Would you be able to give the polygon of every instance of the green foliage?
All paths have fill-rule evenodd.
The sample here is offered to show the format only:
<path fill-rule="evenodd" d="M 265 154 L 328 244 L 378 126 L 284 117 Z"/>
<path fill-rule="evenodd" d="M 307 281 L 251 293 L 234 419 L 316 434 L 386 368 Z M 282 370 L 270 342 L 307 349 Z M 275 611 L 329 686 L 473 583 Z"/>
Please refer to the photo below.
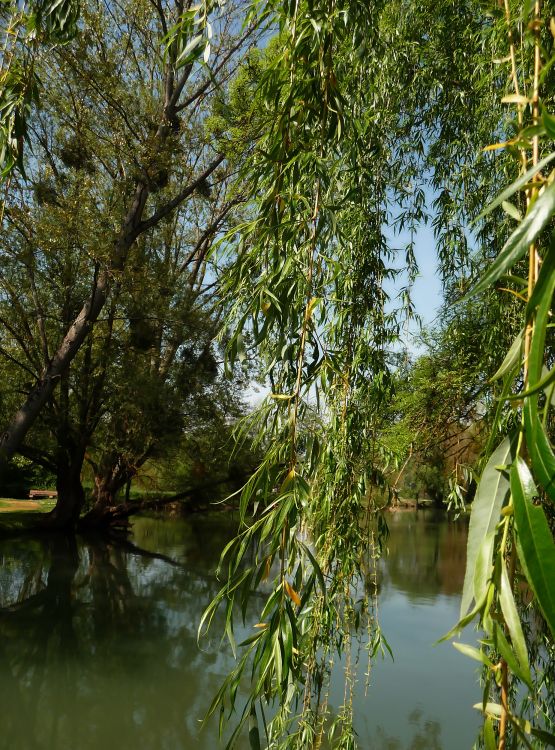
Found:
<path fill-rule="evenodd" d="M 552 161 L 552 153 L 540 160 L 542 148 L 551 146 L 546 138 L 545 115 L 541 119 L 538 95 L 540 83 L 539 55 L 546 55 L 544 73 L 549 69 L 553 54 L 551 34 L 546 47 L 541 40 L 547 29 L 536 4 L 534 23 L 521 33 L 521 49 L 517 52 L 513 28 L 505 25 L 514 10 L 507 3 L 505 17 L 499 21 L 508 36 L 514 93 L 504 99 L 517 105 L 518 135 L 515 142 L 522 175 L 493 202 L 491 209 L 522 189 L 526 194 L 522 214 L 509 210 L 519 223 L 472 290 L 475 295 L 491 287 L 527 253 L 530 259 L 526 282 L 515 276 L 511 277 L 519 286 L 521 330 L 495 377 L 504 379 L 501 397 L 495 416 L 492 432 L 503 431 L 502 414 L 507 402 L 515 408 L 520 421 L 517 439 L 506 437 L 490 458 L 483 471 L 472 510 L 461 626 L 477 614 L 486 634 L 485 645 L 490 655 L 482 708 L 487 718 L 484 728 L 484 740 L 489 747 L 504 747 L 512 734 L 513 740 L 531 747 L 529 735 L 550 746 L 549 733 L 518 715 L 515 684 L 521 682 L 529 690 L 526 704 L 522 709 L 535 723 L 543 717 L 549 730 L 552 724 L 540 685 L 552 683 L 551 671 L 541 672 L 540 663 L 530 664 L 527 650 L 537 648 L 521 604 L 515 601 L 519 571 L 525 577 L 533 599 L 530 607 L 541 613 L 545 622 L 538 637 L 548 644 L 553 636 L 553 573 L 555 546 L 546 513 L 553 499 L 553 450 L 551 444 L 551 396 L 545 374 L 552 357 L 552 343 L 549 333 L 555 277 L 551 260 L 551 243 L 545 244 L 545 232 L 553 227 L 553 174 L 543 177 L 542 170 Z M 502 704 L 488 704 L 494 677 Z M 546 245 L 545 261 L 538 275 L 538 257 Z M 542 73 L 546 100 L 552 94 Z M 471 614 L 466 616 L 472 596 L 476 605 Z M 532 71 L 526 80 L 523 70 Z M 518 92 L 529 88 L 526 96 Z"/>
<path fill-rule="evenodd" d="M 207 623 L 218 605 L 226 606 L 227 634 L 233 646 L 233 601 L 244 609 L 252 592 L 277 562 L 259 632 L 245 643 L 236 670 L 229 676 L 212 706 L 233 709 L 238 681 L 250 670 L 251 692 L 240 725 L 252 714 L 255 702 L 275 704 L 277 713 L 268 726 L 268 747 L 304 747 L 321 741 L 325 725 L 320 697 L 332 648 L 349 650 L 351 629 L 358 620 L 351 590 L 361 563 L 361 550 L 370 543 L 358 521 L 363 506 L 370 506 L 393 461 L 410 452 L 420 429 L 428 446 L 448 415 L 454 439 L 480 421 L 485 466 L 474 507 L 461 627 L 478 615 L 485 634 L 478 658 L 488 669 L 484 694 L 485 738 L 489 745 L 545 730 L 526 725 L 508 705 L 508 673 L 530 689 L 528 711 L 542 713 L 540 686 L 545 677 L 528 657 L 532 639 L 514 592 L 517 568 L 516 551 L 530 555 L 519 542 L 506 472 L 512 455 L 523 455 L 525 437 L 532 463 L 550 493 L 549 396 L 526 395 L 524 410 L 510 397 L 536 387 L 551 353 L 545 334 L 551 297 L 550 271 L 543 271 L 535 297 L 526 299 L 523 255 L 553 219 L 552 178 L 537 177 L 541 156 L 537 140 L 548 132 L 548 118 L 540 124 L 531 93 L 524 101 L 519 89 L 506 103 L 507 31 L 503 8 L 485 14 L 479 3 L 408 3 L 358 4 L 299 4 L 283 9 L 264 5 L 264 12 L 274 12 L 281 48 L 261 76 L 260 92 L 271 116 L 245 169 L 254 218 L 236 228 L 241 253 L 230 271 L 226 292 L 232 301 L 229 360 L 247 357 L 245 342 L 250 337 L 265 363 L 273 394 L 248 424 L 259 428 L 267 454 L 241 496 L 243 532 L 224 552 L 225 586 L 205 614 Z M 403 231 L 424 218 L 425 185 L 435 190 L 433 223 L 448 296 L 459 300 L 471 286 L 480 296 L 445 314 L 445 336 L 432 356 L 421 358 L 411 374 L 393 375 L 391 349 L 399 334 L 400 315 L 387 307 L 382 282 L 394 274 L 391 249 L 383 233 L 391 203 L 398 201 L 392 222 Z M 540 33 L 549 56 L 553 41 L 537 22 L 524 32 L 514 75 L 528 85 L 535 75 L 533 59 Z M 335 746 L 354 744 L 351 703 L 347 699 L 330 736 Z M 483 210 L 503 185 L 515 179 L 514 155 L 528 172 L 528 148 L 534 148 L 536 168 L 513 189 L 504 190 L 492 213 Z M 401 397 L 404 383 L 420 383 L 414 395 L 408 386 L 388 430 L 384 424 L 395 381 Z M 408 279 L 415 277 L 412 241 L 404 248 Z M 308 415 L 320 408 L 324 418 L 316 430 Z M 313 561 L 298 542 L 307 531 Z M 524 187 L 528 196 L 508 205 L 506 200 Z M 504 703 L 499 711 L 488 697 L 498 690 Z M 547 61 L 543 79 L 548 103 L 551 95 Z M 525 328 L 531 316 L 536 305 L 534 336 Z M 515 120 L 506 105 L 515 101 L 519 109 Z M 500 139 L 506 151 L 483 146 Z M 319 570 L 324 578 L 325 592 L 315 584 Z M 254 549 L 254 563 L 246 564 L 246 550 Z M 514 448 L 508 437 L 517 428 Z"/>
<path fill-rule="evenodd" d="M 555 494 L 552 301 L 555 284 L 555 253 L 548 239 L 555 211 L 555 173 L 552 168 L 554 56 L 548 2 L 541 18 L 532 3 L 426 2 L 341 0 L 253 3 L 245 8 L 245 40 L 254 28 L 273 38 L 263 51 L 249 51 L 233 78 L 233 12 L 218 56 L 212 37 L 212 2 L 184 9 L 145 2 L 117 4 L 121 25 L 92 3 L 82 3 L 83 28 L 76 38 L 76 2 L 37 3 L 29 15 L 12 2 L 1 7 L 8 42 L 0 105 L 2 171 L 17 180 L 9 199 L 2 276 L 2 368 L 17 368 L 3 410 L 48 367 L 54 345 L 73 322 L 101 272 L 111 276 L 106 315 L 61 379 L 59 399 L 53 397 L 39 427 L 49 427 L 48 445 L 40 444 L 44 466 L 82 435 L 81 452 L 92 446 L 90 462 L 135 470 L 151 451 L 179 441 L 188 419 L 200 422 L 210 396 L 223 391 L 211 337 L 225 314 L 226 373 L 237 373 L 255 357 L 272 394 L 239 428 L 239 440 L 253 439 L 263 458 L 239 495 L 241 530 L 222 555 L 222 589 L 206 612 L 201 632 L 222 606 L 227 637 L 239 660 L 212 703 L 224 722 L 236 706 L 239 682 L 250 679 L 250 693 L 229 744 L 247 724 L 253 748 L 264 735 L 270 748 L 319 747 L 326 733 L 332 747 L 355 747 L 349 667 L 345 702 L 332 723 L 326 723 L 329 678 L 334 652 L 351 654 L 355 633 L 366 625 L 373 653 L 382 643 L 371 594 L 360 597 L 356 583 L 365 566 L 374 570 L 383 528 L 375 509 L 418 445 L 421 483 L 442 494 L 450 467 L 452 492 L 460 488 L 460 463 L 433 444 L 441 426 L 455 443 L 465 434 L 483 447 L 482 470 L 472 513 L 461 626 L 478 617 L 484 635 L 479 646 L 462 649 L 485 666 L 484 741 L 489 748 L 535 739 L 550 744 L 549 696 L 553 676 L 534 655 L 553 647 L 552 504 Z M 422 358 L 403 370 L 396 349 L 405 320 L 411 317 L 410 283 L 416 276 L 413 229 L 428 218 L 429 196 L 446 297 L 460 305 L 442 310 L 442 325 Z M 255 632 L 241 645 L 234 642 L 234 617 L 245 615 L 257 587 L 265 597 Z M 164 95 L 180 77 L 184 102 L 207 101 L 184 119 Z M 387 298 L 384 287 L 402 268 L 405 278 L 398 302 Z M 22 174 L 25 137 L 45 156 L 28 162 L 29 176 Z M 525 578 L 530 592 L 529 612 L 544 618 L 531 626 L 517 582 Z M 190 182 L 198 164 L 215 163 L 210 181 Z M 121 264 L 111 262 L 121 234 L 131 241 Z M 168 222 L 186 185 L 194 185 L 176 222 Z M 41 92 L 43 111 L 35 112 L 39 76 L 57 81 Z M 520 715 L 516 704 L 518 682 L 528 695 Z M 38 54 L 45 43 L 54 44 L 51 60 Z M 128 220 L 129 205 L 142 208 Z"/>
<path fill-rule="evenodd" d="M 490 457 L 483 471 L 473 503 L 468 539 L 466 572 L 461 604 L 461 617 L 466 616 L 473 599 L 478 607 L 483 602 L 491 572 L 488 562 L 492 557 L 494 542 L 494 533 L 509 490 L 509 482 L 506 469 L 512 462 L 515 450 L 514 439 L 506 436 Z"/>
<path fill-rule="evenodd" d="M 75 36 L 80 12 L 80 0 L 36 0 L 28 4 L 9 0 L 1 5 L 0 18 L 4 40 L 3 49 L 2 72 L 0 76 L 0 179 L 4 180 L 17 167 L 24 175 L 23 145 L 28 136 L 28 123 L 34 107 L 39 103 L 40 80 L 36 74 L 35 62 L 40 46 L 50 47 L 67 42 Z"/>
<path fill-rule="evenodd" d="M 25 175 L 13 173 L 3 212 L 2 270 L 0 274 L 0 364 L 3 374 L 1 413 L 5 424 L 21 399 L 45 374 L 76 319 L 86 322 L 85 343 L 62 375 L 52 379 L 58 386 L 20 450 L 64 477 L 70 465 L 78 481 L 84 459 L 90 466 L 107 502 L 150 461 L 166 458 L 188 433 L 236 419 L 242 408 L 237 388 L 249 375 L 238 367 L 227 384 L 219 364 L 223 354 L 213 340 L 225 305 L 218 293 L 219 262 L 207 258 L 208 248 L 240 213 L 240 182 L 230 180 L 236 168 L 203 129 L 218 96 L 228 97 L 246 42 L 254 32 L 237 24 L 241 5 L 229 2 L 223 10 L 206 6 L 226 30 L 212 39 L 209 64 L 176 65 L 174 44 L 166 39 L 167 26 L 178 20 L 180 4 L 132 0 L 113 8 L 94 2 L 83 2 L 80 34 L 35 60 L 34 73 L 50 84 L 41 90 L 41 108 L 30 115 L 29 141 L 34 153 Z M 89 310 L 104 277 L 104 309 L 97 321 Z M 170 123 L 167 97 L 173 89 L 177 101 Z M 122 263 L 115 260 L 123 236 L 128 246 Z"/>

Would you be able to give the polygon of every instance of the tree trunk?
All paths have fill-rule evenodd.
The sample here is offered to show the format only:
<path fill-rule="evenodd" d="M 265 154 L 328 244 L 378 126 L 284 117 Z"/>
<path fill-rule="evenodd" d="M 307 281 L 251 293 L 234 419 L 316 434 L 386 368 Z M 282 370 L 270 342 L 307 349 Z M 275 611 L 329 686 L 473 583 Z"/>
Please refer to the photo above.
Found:
<path fill-rule="evenodd" d="M 44 525 L 49 528 L 64 529 L 74 529 L 79 521 L 80 514 L 84 504 L 85 495 L 81 480 L 81 473 L 84 457 L 84 449 L 79 448 L 73 451 L 70 456 L 64 456 L 65 460 L 61 460 L 58 465 L 56 486 L 58 495 L 55 508 L 45 517 Z"/>
<path fill-rule="evenodd" d="M 74 359 L 103 308 L 109 293 L 114 273 L 123 270 L 129 250 L 137 236 L 136 227 L 140 220 L 149 192 L 146 184 L 138 183 L 134 200 L 125 219 L 121 233 L 115 244 L 112 266 L 103 270 L 96 280 L 90 298 L 86 300 L 78 315 L 70 326 L 61 343 L 39 380 L 29 393 L 24 403 L 18 410 L 9 426 L 0 437 L 0 461 L 5 462 L 13 456 L 40 412 L 52 394 L 61 377 Z"/>
<path fill-rule="evenodd" d="M 115 520 L 116 495 L 120 489 L 127 485 L 136 472 L 135 468 L 125 463 L 119 455 L 112 453 L 107 457 L 95 471 L 95 485 L 93 506 L 83 519 L 83 526 L 90 527 L 108 525 Z"/>

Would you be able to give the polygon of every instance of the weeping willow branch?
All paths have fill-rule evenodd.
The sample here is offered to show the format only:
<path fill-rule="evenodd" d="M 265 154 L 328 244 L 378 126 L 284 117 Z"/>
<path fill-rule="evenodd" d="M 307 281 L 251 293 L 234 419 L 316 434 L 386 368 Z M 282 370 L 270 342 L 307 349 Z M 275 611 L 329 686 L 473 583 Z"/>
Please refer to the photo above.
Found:
<path fill-rule="evenodd" d="M 345 704 L 335 721 L 328 720 L 327 685 L 338 648 L 351 652 L 357 628 L 371 635 L 377 649 L 380 636 L 367 595 L 361 602 L 357 589 L 372 536 L 361 519 L 371 497 L 370 487 L 383 481 L 376 460 L 381 406 L 392 390 L 387 348 L 397 337 L 398 325 L 395 313 L 386 315 L 382 280 L 390 273 L 386 263 L 393 253 L 382 235 L 389 191 L 394 189 L 383 176 L 387 169 L 373 160 L 364 137 L 374 129 L 373 108 L 381 106 L 363 75 L 368 63 L 358 52 L 362 45 L 380 59 L 379 17 L 383 5 L 352 0 L 327 0 L 319 6 L 301 1 L 289 7 L 272 7 L 280 33 L 269 49 L 260 88 L 268 115 L 267 129 L 245 170 L 244 181 L 252 186 L 250 203 L 254 217 L 226 240 L 239 255 L 232 265 L 224 289 L 232 305 L 227 356 L 232 363 L 244 356 L 244 339 L 250 337 L 265 365 L 273 393 L 247 424 L 257 426 L 259 444 L 266 446 L 266 457 L 240 496 L 242 530 L 221 555 L 222 589 L 205 613 L 200 630 L 202 634 L 220 605 L 226 608 L 226 635 L 239 660 L 212 703 L 209 713 L 235 710 L 238 681 L 250 674 L 250 690 L 227 746 L 232 746 L 246 722 L 253 728 L 262 718 L 269 748 L 318 748 L 327 731 L 339 747 L 355 747 L 352 706 L 354 666 L 345 671 Z M 235 605 L 256 629 L 238 648 L 234 640 Z M 248 617 L 251 593 L 261 585 L 270 587 L 265 605 L 255 619 Z M 267 724 L 264 719 L 269 706 L 273 717 Z"/>

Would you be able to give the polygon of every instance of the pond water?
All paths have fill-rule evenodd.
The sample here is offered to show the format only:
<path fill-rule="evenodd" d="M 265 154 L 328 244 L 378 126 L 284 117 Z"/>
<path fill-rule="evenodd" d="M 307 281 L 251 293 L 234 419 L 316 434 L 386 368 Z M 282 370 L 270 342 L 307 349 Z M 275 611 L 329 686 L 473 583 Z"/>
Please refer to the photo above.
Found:
<path fill-rule="evenodd" d="M 216 637 L 197 649 L 196 628 L 204 607 L 220 587 L 214 573 L 219 554 L 231 532 L 230 520 L 221 515 L 183 520 L 136 518 L 129 541 L 82 538 L 17 539 L 0 541 L 0 698 L 3 716 L 0 749 L 5 750 L 217 750 L 217 727 L 211 724 L 199 734 L 199 721 L 232 661 Z M 474 743 L 480 720 L 472 705 L 481 699 L 473 663 L 448 644 L 432 644 L 456 622 L 464 572 L 466 526 L 429 511 L 395 513 L 387 517 L 391 533 L 379 572 L 379 617 L 395 658 L 378 659 L 372 668 L 370 688 L 365 696 L 364 677 L 356 689 L 355 708 L 361 750 L 468 750 Z M 331 690 L 331 709 L 339 707 L 343 695 L 338 682 Z"/>

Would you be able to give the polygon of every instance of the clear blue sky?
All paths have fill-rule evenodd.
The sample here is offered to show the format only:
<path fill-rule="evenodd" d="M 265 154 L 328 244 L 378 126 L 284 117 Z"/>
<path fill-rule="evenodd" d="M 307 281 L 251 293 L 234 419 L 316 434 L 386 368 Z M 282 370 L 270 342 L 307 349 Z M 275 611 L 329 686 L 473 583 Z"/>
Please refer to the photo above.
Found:
<path fill-rule="evenodd" d="M 437 263 L 435 241 L 431 227 L 425 225 L 421 225 L 415 235 L 414 242 L 416 259 L 419 269 L 419 274 L 412 288 L 411 294 L 416 313 L 421 316 L 423 326 L 429 326 L 433 323 L 442 302 L 442 292 L 440 280 L 437 271 Z M 395 281 L 386 283 L 385 288 L 390 297 L 392 307 L 396 306 L 396 299 L 401 289 L 407 285 L 407 278 L 405 274 L 399 274 Z M 418 351 L 418 347 L 413 339 L 420 329 L 414 322 L 409 329 L 409 341 L 405 342 L 408 346 L 409 350 Z M 390 240 L 390 244 L 394 247 L 402 249 L 408 241 L 408 236 L 402 234 Z M 404 260 L 404 255 L 402 250 L 399 254 L 398 268 L 402 267 Z"/>
<path fill-rule="evenodd" d="M 420 272 L 419 276 L 414 285 L 413 298 L 417 311 L 422 317 L 424 326 L 431 324 L 437 313 L 442 301 L 442 294 L 441 285 L 437 271 L 437 262 L 435 244 L 432 228 L 423 225 L 416 234 L 415 253 Z"/>

